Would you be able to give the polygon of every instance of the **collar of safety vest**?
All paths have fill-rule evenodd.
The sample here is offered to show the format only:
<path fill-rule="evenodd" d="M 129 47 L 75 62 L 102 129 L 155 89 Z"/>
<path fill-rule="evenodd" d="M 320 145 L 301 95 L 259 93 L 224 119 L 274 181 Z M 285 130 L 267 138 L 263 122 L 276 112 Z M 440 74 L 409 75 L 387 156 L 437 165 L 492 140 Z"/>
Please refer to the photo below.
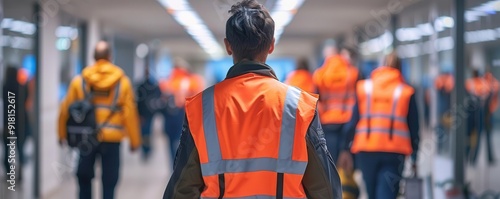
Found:
<path fill-rule="evenodd" d="M 262 63 L 251 61 L 242 61 L 238 63 L 237 63 L 230 68 L 227 74 L 226 79 L 228 79 L 242 75 L 249 73 L 255 73 L 261 75 L 270 77 L 276 79 L 278 79 L 275 73 L 272 68 L 268 65 L 264 63 Z"/>
<path fill-rule="evenodd" d="M 372 72 L 371 77 L 374 81 L 378 82 L 381 84 L 390 84 L 398 82 L 399 83 L 403 83 L 404 79 L 400 71 L 397 69 L 391 67 L 385 66 L 381 66 L 376 69 Z"/>

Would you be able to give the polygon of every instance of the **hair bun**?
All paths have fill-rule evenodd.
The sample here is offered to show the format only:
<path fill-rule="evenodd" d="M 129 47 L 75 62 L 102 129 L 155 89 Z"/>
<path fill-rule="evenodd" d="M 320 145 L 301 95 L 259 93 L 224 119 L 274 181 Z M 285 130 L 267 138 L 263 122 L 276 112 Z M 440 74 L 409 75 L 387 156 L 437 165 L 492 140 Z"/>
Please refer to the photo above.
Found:
<path fill-rule="evenodd" d="M 230 14 L 234 15 L 239 13 L 254 12 L 260 12 L 263 8 L 264 7 L 255 0 L 244 0 L 242 1 L 237 3 L 233 5 L 229 11 Z"/>

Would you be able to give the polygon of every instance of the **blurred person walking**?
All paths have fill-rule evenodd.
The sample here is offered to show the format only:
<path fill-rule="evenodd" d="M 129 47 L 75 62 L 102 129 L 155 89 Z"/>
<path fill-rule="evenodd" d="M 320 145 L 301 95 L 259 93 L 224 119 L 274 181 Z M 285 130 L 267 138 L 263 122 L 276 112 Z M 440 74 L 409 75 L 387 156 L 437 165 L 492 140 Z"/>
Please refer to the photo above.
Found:
<path fill-rule="evenodd" d="M 499 99 L 500 83 L 493 75 L 491 72 L 487 72 L 484 77 L 487 83 L 490 87 L 490 91 L 489 102 L 487 103 L 487 107 L 485 119 L 485 129 L 487 145 L 488 161 L 490 165 L 492 165 L 496 163 L 496 159 L 492 149 L 493 144 L 492 143 L 493 139 L 491 135 L 494 127 L 495 122 L 494 121 L 495 118 L 493 116 L 496 111 L 498 108 Z"/>
<path fill-rule="evenodd" d="M 309 66 L 307 59 L 303 58 L 297 62 L 296 68 L 297 69 L 288 74 L 288 75 L 285 81 L 285 83 L 289 85 L 294 86 L 303 90 L 310 93 L 315 93 L 316 89 L 314 84 L 312 75 L 310 71 Z"/>
<path fill-rule="evenodd" d="M 335 43 L 327 43 L 324 50 L 325 62 L 314 74 L 314 81 L 318 89 L 320 95 L 319 104 L 319 112 L 323 129 L 325 133 L 326 141 L 328 148 L 332 155 L 334 160 L 337 164 L 341 177 L 343 189 L 345 190 L 343 195 L 345 199 L 350 198 L 357 198 L 359 195 L 359 190 L 353 179 L 353 174 L 352 157 L 349 151 L 349 143 L 345 142 L 350 129 L 347 123 L 351 120 L 352 114 L 352 110 L 355 104 L 355 99 L 356 83 L 360 77 L 360 73 L 353 63 L 354 54 L 354 50 L 347 47 L 343 47 L 339 55 Z"/>
<path fill-rule="evenodd" d="M 466 150 L 467 155 L 471 164 L 475 165 L 480 148 L 482 132 L 485 127 L 485 117 L 488 110 L 489 112 L 489 104 L 488 104 L 491 93 L 491 89 L 486 79 L 482 77 L 478 69 L 474 69 L 472 72 L 472 77 L 466 80 L 465 85 L 466 90 L 471 100 L 467 109 L 468 116 L 467 119 L 467 131 L 469 139 Z"/>
<path fill-rule="evenodd" d="M 351 120 L 352 114 L 352 109 L 355 104 L 355 95 L 356 83 L 359 78 L 359 72 L 357 68 L 351 65 L 349 58 L 349 53 L 338 54 L 334 43 L 330 44 L 327 44 L 324 51 L 325 61 L 323 65 L 315 71 L 313 78 L 314 78 L 314 82 L 318 89 L 320 96 L 318 107 L 322 125 L 325 135 L 328 147 L 335 161 L 337 161 L 341 151 L 348 148 L 347 143 L 343 143 L 346 134 L 348 129 L 346 124 Z"/>
<path fill-rule="evenodd" d="M 86 67 L 82 72 L 82 75 L 74 78 L 70 84 L 67 94 L 60 107 L 59 124 L 59 141 L 62 144 L 68 141 L 68 128 L 67 123 L 71 113 L 70 109 L 74 103 L 83 100 L 90 99 L 92 104 L 95 109 L 95 118 L 98 125 L 98 143 L 90 146 L 88 150 L 80 150 L 80 157 L 76 174 L 78 179 L 80 199 L 90 199 L 92 194 L 92 180 L 94 177 L 94 166 L 97 156 L 100 156 L 102 167 L 102 183 L 103 199 L 113 199 L 115 194 L 115 188 L 118 182 L 120 166 L 120 143 L 124 137 L 128 136 L 130 140 L 130 150 L 134 151 L 141 146 L 139 122 L 133 87 L 129 79 L 119 67 L 111 63 L 111 50 L 109 44 L 103 41 L 99 41 L 96 46 L 94 57 L 96 61 L 94 65 Z"/>
<path fill-rule="evenodd" d="M 28 91 L 22 78 L 21 70 L 17 67 L 9 64 L 6 68 L 3 86 L 3 128 L 3 150 L 4 152 L 3 163 L 6 173 L 9 173 L 11 165 L 15 165 L 17 174 L 16 180 L 21 181 L 22 179 L 23 170 L 22 168 L 25 162 L 24 149 L 24 145 L 26 138 L 27 125 L 26 114 L 26 103 Z M 8 145 L 10 144 L 15 141 L 15 146 L 16 156 L 14 162 L 8 158 L 12 147 Z M 9 139 L 15 137 L 17 139 Z M 21 162 L 18 164 L 15 162 Z"/>
<path fill-rule="evenodd" d="M 414 89 L 404 82 L 401 72 L 401 62 L 394 51 L 386 57 L 385 66 L 380 67 L 373 71 L 370 79 L 359 81 L 357 87 L 357 103 L 354 109 L 351 123 L 356 124 L 355 131 L 348 139 L 354 139 L 352 143 L 351 152 L 355 154 L 356 164 L 362 173 L 368 196 L 369 199 L 396 199 L 399 192 L 399 185 L 404 165 L 405 157 L 411 155 L 413 172 L 416 176 L 416 163 L 419 140 L 419 123 L 417 107 L 415 99 Z"/>
<path fill-rule="evenodd" d="M 437 132 L 438 140 L 437 146 L 439 154 L 447 148 L 445 144 L 445 139 L 448 135 L 451 128 L 452 123 L 451 112 L 451 95 L 455 85 L 454 77 L 450 69 L 446 69 L 434 80 L 434 85 L 438 95 L 437 97 L 438 101 L 437 105 L 439 122 L 438 123 L 439 128 Z"/>
<path fill-rule="evenodd" d="M 142 144 L 142 156 L 145 161 L 149 160 L 150 155 L 152 146 L 152 138 L 151 140 L 152 132 L 152 128 L 153 118 L 155 114 L 159 111 L 163 104 L 162 104 L 160 99 L 162 94 L 157 82 L 154 78 L 150 76 L 150 70 L 149 65 L 147 62 L 144 68 L 144 78 L 139 84 L 136 90 L 138 112 L 140 117 L 141 126 Z"/>
<path fill-rule="evenodd" d="M 174 64 L 173 70 L 168 78 L 160 81 L 160 88 L 162 92 L 162 96 L 166 99 L 166 107 L 162 112 L 164 116 L 164 132 L 169 139 L 171 159 L 172 163 L 179 145 L 180 135 L 182 131 L 182 126 L 185 115 L 184 105 L 187 97 L 190 97 L 202 91 L 203 87 L 203 79 L 199 76 L 189 73 L 189 64 L 184 60 L 180 58 L 176 58 Z"/>
<path fill-rule="evenodd" d="M 164 199 L 207 198 L 279 198 L 341 199 L 341 189 L 338 175 L 331 157 L 326 148 L 322 131 L 316 109 L 317 97 L 293 87 L 279 82 L 272 68 L 265 64 L 267 57 L 274 49 L 274 22 L 267 10 L 255 0 L 245 0 L 232 6 L 230 12 L 231 16 L 226 23 L 226 37 L 225 42 L 227 53 L 233 57 L 234 66 L 230 69 L 225 80 L 207 89 L 186 102 L 186 116 L 180 145 L 177 155 L 173 174 L 164 193 Z"/>

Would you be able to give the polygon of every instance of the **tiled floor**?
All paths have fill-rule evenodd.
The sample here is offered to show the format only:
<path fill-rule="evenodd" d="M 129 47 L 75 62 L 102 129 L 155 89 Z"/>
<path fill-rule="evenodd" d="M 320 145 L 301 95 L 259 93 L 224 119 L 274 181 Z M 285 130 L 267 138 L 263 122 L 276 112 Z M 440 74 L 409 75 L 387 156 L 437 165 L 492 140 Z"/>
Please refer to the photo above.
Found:
<path fill-rule="evenodd" d="M 170 174 L 171 174 L 171 163 L 170 159 L 167 155 L 167 141 L 165 137 L 159 129 L 161 129 L 161 122 L 155 122 L 154 147 L 154 151 L 149 162 L 145 163 L 141 160 L 139 153 L 130 153 L 126 145 L 122 145 L 122 162 L 120 182 L 117 189 L 117 199 L 135 199 L 139 198 L 150 199 L 161 198 Z M 435 186 L 435 182 L 439 182 L 447 179 L 451 177 L 452 172 L 450 168 L 452 163 L 449 157 L 443 156 L 435 155 L 435 144 L 432 134 L 428 133 L 423 133 L 422 138 L 419 166 L 419 174 L 424 178 L 432 176 L 433 184 L 429 182 L 434 193 L 434 199 L 444 199 L 444 194 L 443 190 Z M 486 164 L 485 148 L 483 144 L 477 166 L 473 167 L 467 166 L 467 180 L 471 185 L 473 191 L 479 193 L 489 190 L 500 192 L 500 164 L 491 167 Z M 5 187 L 4 180 L 0 180 L 0 199 L 31 199 L 30 195 L 22 194 L 31 192 L 29 184 L 33 182 L 30 178 L 32 167 L 32 160 L 25 167 L 25 176 L 24 185 L 18 187 L 21 188 L 15 192 L 6 191 Z M 44 197 L 46 199 L 70 199 L 77 198 L 77 186 L 75 177 L 71 175 L 67 175 L 59 188 L 52 193 Z M 100 168 L 97 166 L 96 177 L 93 183 L 95 199 L 100 199 Z M 496 131 L 493 143 L 500 143 L 500 131 Z M 497 144 L 495 148 L 496 155 L 500 158 L 500 146 Z M 32 151 L 30 143 L 27 143 L 27 152 Z M 428 193 L 425 198 L 430 198 Z M 360 174 L 356 178 L 361 179 Z M 428 187 L 423 190 L 429 191 Z"/>
<path fill-rule="evenodd" d="M 118 186 L 116 192 L 116 198 L 121 199 L 136 199 L 140 198 L 149 199 L 157 199 L 162 198 L 164 190 L 167 184 L 170 175 L 172 171 L 172 164 L 168 154 L 167 157 L 167 149 L 169 149 L 166 138 L 160 130 L 161 128 L 161 123 L 155 122 L 155 128 L 156 130 L 153 137 L 154 143 L 153 142 L 154 149 L 148 162 L 143 162 L 139 152 L 131 154 L 126 145 L 122 145 L 122 155 L 121 174 Z M 77 198 L 77 188 L 76 179 L 74 176 L 64 180 L 65 182 L 56 193 L 46 197 L 46 199 L 68 199 Z M 101 199 L 100 167 L 96 171 L 96 177 L 93 182 L 93 193 L 95 199 Z"/>

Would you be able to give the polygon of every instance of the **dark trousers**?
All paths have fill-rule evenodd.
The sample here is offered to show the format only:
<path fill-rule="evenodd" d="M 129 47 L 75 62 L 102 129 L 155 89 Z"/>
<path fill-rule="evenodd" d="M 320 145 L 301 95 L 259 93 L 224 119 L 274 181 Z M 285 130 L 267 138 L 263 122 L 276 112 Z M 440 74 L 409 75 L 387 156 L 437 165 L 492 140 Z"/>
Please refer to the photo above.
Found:
<path fill-rule="evenodd" d="M 496 158 L 493 152 L 492 138 L 491 136 L 494 123 L 493 113 L 490 113 L 489 111 L 485 111 L 487 112 L 485 118 L 485 128 L 486 138 L 487 150 L 488 160 L 490 164 L 494 163 Z"/>
<path fill-rule="evenodd" d="M 152 134 L 151 130 L 153 118 L 154 117 L 150 116 L 148 117 L 144 117 L 144 121 L 142 121 L 141 126 L 142 144 L 142 150 L 143 154 L 145 157 L 149 156 L 151 149 L 151 134 Z"/>
<path fill-rule="evenodd" d="M 399 192 L 399 185 L 402 178 L 402 173 L 404 166 L 405 156 L 401 154 L 378 152 L 362 152 L 355 155 L 357 167 L 361 170 L 367 191 L 368 197 L 370 199 L 396 199 Z"/>
<path fill-rule="evenodd" d="M 327 125 L 322 125 L 323 131 L 325 135 L 326 143 L 328 149 L 335 163 L 337 163 L 339 154 L 342 150 L 343 144 L 342 146 L 344 140 L 343 129 L 344 125 L 342 124 L 325 124 Z"/>
<path fill-rule="evenodd" d="M 94 166 L 97 155 L 101 157 L 102 169 L 102 181 L 103 199 L 114 199 L 115 188 L 117 184 L 119 176 L 120 158 L 120 143 L 101 143 L 86 154 L 80 154 L 80 158 L 77 173 L 78 180 L 79 186 L 79 199 L 92 199 L 92 186 L 91 182 L 94 176 Z"/>
<path fill-rule="evenodd" d="M 470 162 L 474 165 L 476 162 L 480 148 L 480 144 L 483 129 L 485 125 L 484 120 L 484 116 L 485 110 L 483 107 L 475 106 L 480 108 L 469 110 L 467 120 L 467 132 L 469 139 L 469 141 L 466 148 L 466 154 L 469 158 Z"/>
<path fill-rule="evenodd" d="M 180 140 L 180 136 L 182 132 L 182 128 L 185 116 L 185 112 L 184 108 L 170 108 L 165 111 L 164 112 L 164 131 L 168 137 L 169 138 L 170 148 L 170 152 L 172 160 L 175 158 L 176 151 L 179 145 Z"/>

